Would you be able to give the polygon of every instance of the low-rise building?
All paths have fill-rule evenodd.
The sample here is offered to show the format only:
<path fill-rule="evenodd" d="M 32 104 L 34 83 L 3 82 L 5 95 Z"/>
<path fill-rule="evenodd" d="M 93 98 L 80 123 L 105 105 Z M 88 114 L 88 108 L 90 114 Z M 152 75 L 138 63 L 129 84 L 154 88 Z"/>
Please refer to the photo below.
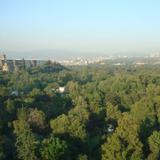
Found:
<path fill-rule="evenodd" d="M 65 91 L 65 87 L 60 87 L 56 90 L 60 93 L 64 93 Z"/>

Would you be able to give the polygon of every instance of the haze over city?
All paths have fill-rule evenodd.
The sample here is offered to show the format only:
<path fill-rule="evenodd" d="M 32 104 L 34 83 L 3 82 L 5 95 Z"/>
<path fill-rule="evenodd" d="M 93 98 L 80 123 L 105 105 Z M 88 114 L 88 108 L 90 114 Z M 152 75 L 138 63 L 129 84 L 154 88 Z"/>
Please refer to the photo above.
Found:
<path fill-rule="evenodd" d="M 46 1 L 40 0 L 13 0 L 15 1 L 6 0 L 4 1 L 0 1 L 0 18 L 1 22 L 0 29 L 0 51 L 5 53 L 10 58 L 38 58 L 42 59 L 55 58 L 67 58 L 79 56 L 116 55 L 146 55 L 160 51 L 160 38 L 159 40 L 160 32 L 159 30 L 160 26 L 160 9 L 159 11 L 160 3 L 158 0 L 142 0 L 140 1 L 136 0 L 132 1 L 128 0 L 124 0 L 118 1 L 92 0 L 84 1 L 86 0 L 77 1 L 67 0 L 69 1 L 61 0 L 57 1 L 45 0 Z"/>

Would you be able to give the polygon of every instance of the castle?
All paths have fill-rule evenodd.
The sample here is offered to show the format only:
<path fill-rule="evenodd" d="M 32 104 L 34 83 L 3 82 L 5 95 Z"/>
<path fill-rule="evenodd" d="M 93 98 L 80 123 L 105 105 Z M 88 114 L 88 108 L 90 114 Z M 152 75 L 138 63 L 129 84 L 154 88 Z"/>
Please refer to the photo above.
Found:
<path fill-rule="evenodd" d="M 19 59 L 21 60 L 17 59 L 15 60 L 7 59 L 5 54 L 0 54 L 0 70 L 6 72 L 16 71 L 20 69 L 35 67 L 37 66 L 37 60 L 29 60 Z"/>

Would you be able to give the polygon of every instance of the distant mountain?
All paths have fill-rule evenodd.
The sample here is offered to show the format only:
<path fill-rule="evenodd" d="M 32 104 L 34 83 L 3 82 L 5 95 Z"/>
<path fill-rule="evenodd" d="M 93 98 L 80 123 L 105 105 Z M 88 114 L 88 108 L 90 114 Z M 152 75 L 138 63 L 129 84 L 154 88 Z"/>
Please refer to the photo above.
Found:
<path fill-rule="evenodd" d="M 55 60 L 59 60 L 66 59 L 75 58 L 79 56 L 83 56 L 83 57 L 87 55 L 87 54 L 87 53 L 83 53 L 70 51 L 56 50 L 39 50 L 34 51 L 29 51 L 21 52 L 13 51 L 9 51 L 5 53 L 7 56 L 7 58 L 16 59 L 23 59 L 21 58 L 28 59 L 39 59 L 48 60 L 50 59 Z M 90 55 L 90 54 L 89 52 L 88 55 Z"/>
<path fill-rule="evenodd" d="M 86 58 L 91 58 L 99 56 L 131 56 L 131 57 L 138 56 L 143 56 L 147 54 L 141 53 L 121 53 L 123 52 L 113 54 L 107 53 L 89 52 L 80 52 L 76 51 L 60 50 L 36 50 L 34 51 L 21 51 L 23 52 L 17 51 L 7 51 L 3 53 L 6 54 L 7 58 L 16 59 L 23 59 L 21 58 L 28 59 L 35 59 L 50 60 L 48 59 L 54 60 L 71 59 L 79 57 Z"/>

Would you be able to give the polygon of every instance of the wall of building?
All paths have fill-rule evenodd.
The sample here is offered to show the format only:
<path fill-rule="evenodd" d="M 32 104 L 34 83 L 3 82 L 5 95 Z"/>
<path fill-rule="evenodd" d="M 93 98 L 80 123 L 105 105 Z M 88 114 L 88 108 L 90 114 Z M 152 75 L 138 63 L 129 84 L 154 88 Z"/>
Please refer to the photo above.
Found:
<path fill-rule="evenodd" d="M 35 67 L 37 66 L 37 60 L 27 60 L 21 59 L 23 60 L 18 60 L 6 59 L 6 55 L 2 54 L 0 54 L 0 70 L 7 72 L 14 71 L 16 71 L 20 69 Z"/>

